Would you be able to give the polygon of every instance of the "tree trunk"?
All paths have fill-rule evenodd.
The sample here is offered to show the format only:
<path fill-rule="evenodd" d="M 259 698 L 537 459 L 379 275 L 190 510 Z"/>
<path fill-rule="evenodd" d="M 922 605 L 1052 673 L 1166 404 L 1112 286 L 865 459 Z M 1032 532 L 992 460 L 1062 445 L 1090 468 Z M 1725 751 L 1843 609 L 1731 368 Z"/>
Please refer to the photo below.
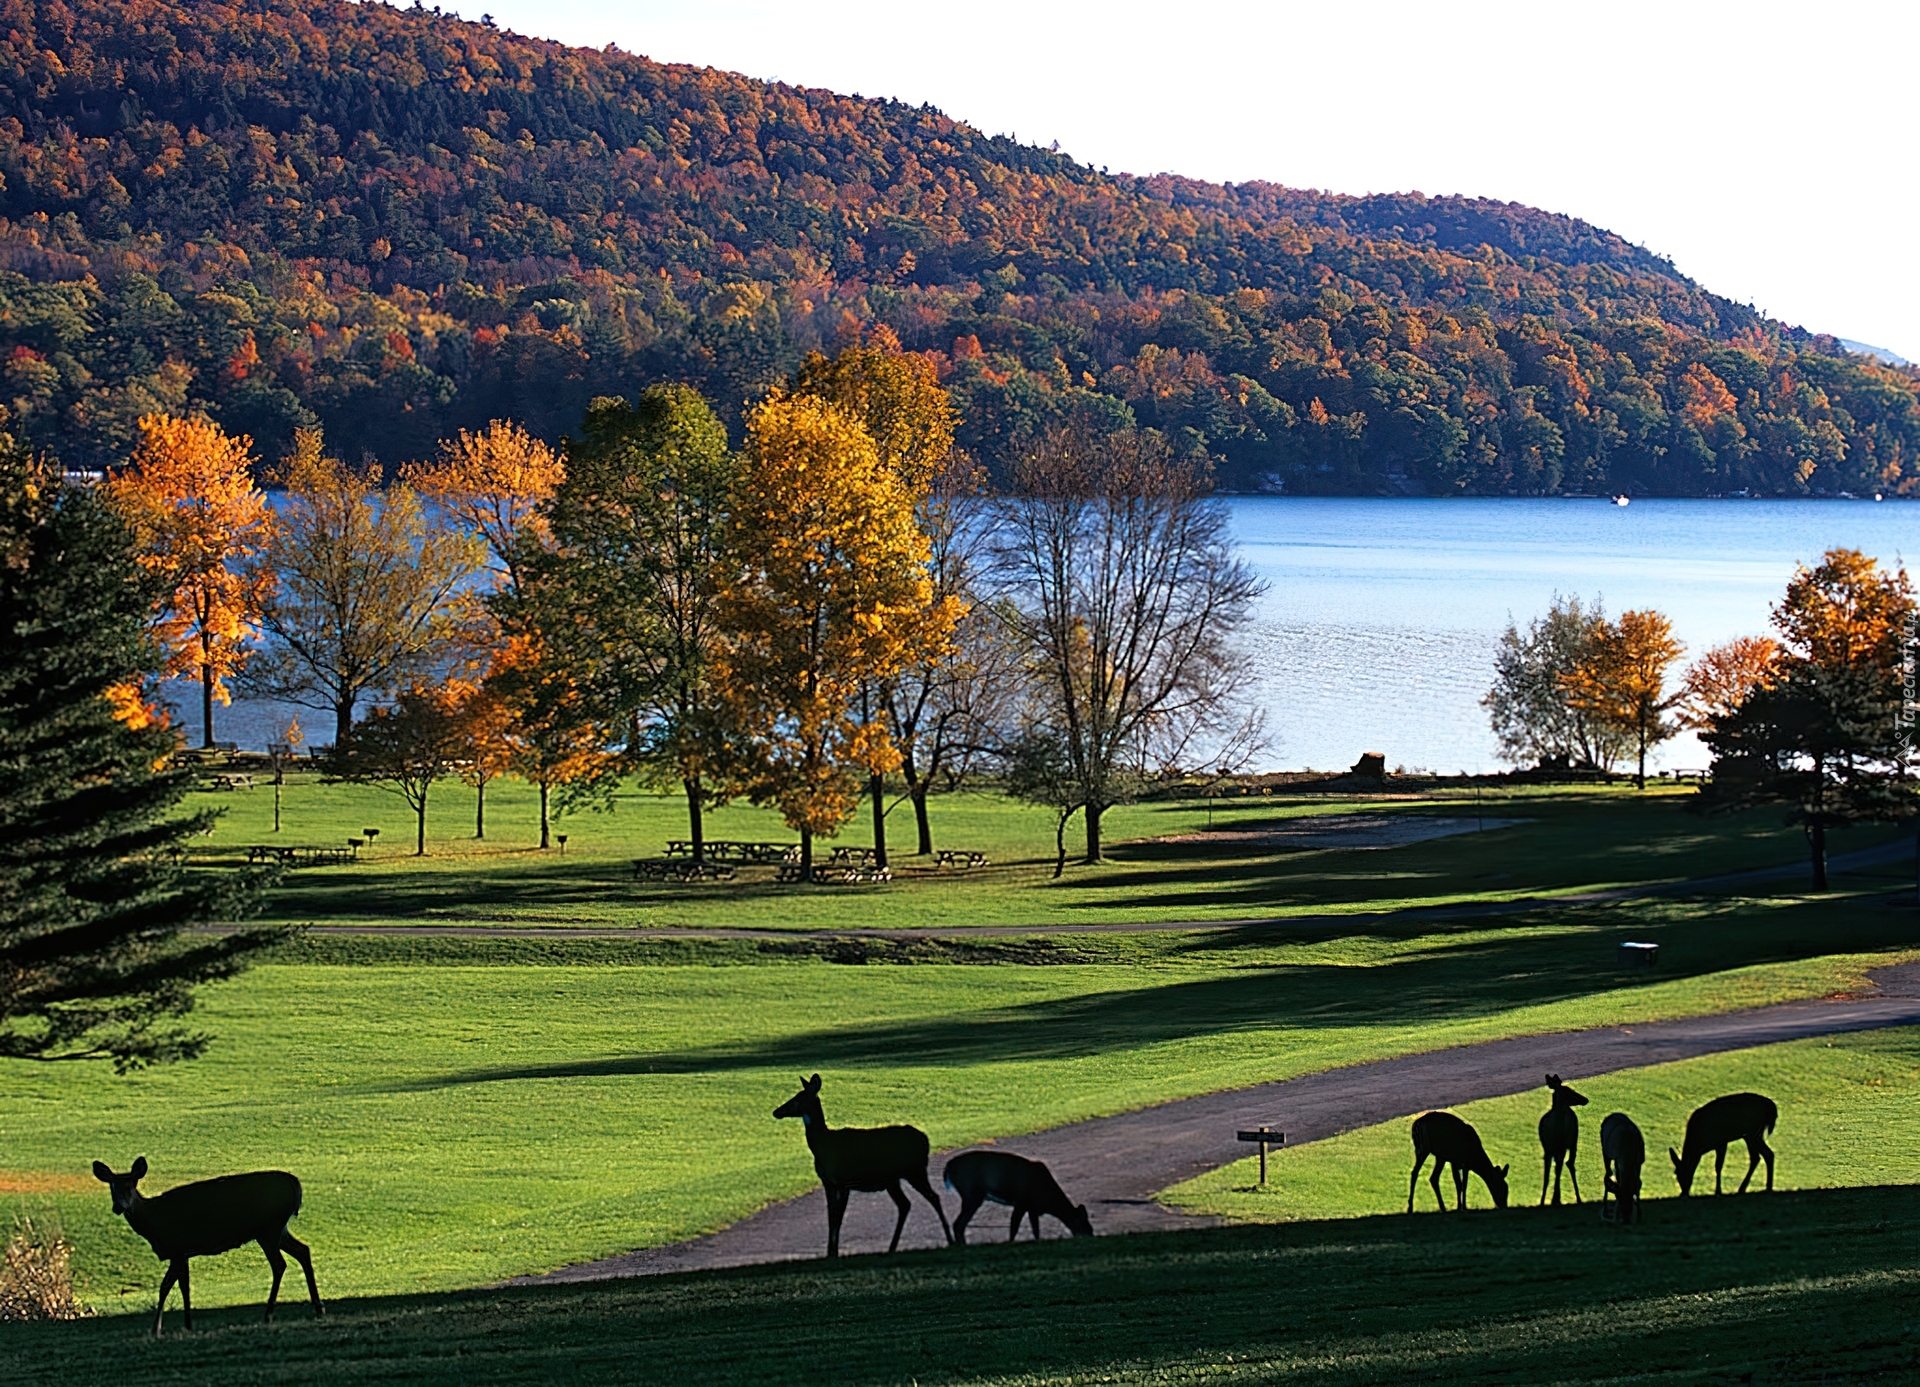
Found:
<path fill-rule="evenodd" d="M 484 802 L 486 777 L 479 777 L 476 782 L 476 829 L 475 836 L 476 840 L 484 840 Z"/>
<path fill-rule="evenodd" d="M 1813 883 L 1812 890 L 1825 891 L 1828 886 L 1826 851 L 1826 830 L 1824 822 L 1815 819 L 1807 828 L 1810 846 Z"/>
<path fill-rule="evenodd" d="M 214 695 L 214 677 L 211 664 L 202 663 L 203 747 L 210 750 L 215 746 L 213 717 Z"/>
<path fill-rule="evenodd" d="M 1089 864 L 1097 864 L 1103 861 L 1101 850 L 1100 823 L 1103 807 L 1089 803 L 1084 806 L 1086 833 L 1086 856 L 1085 861 Z"/>
<path fill-rule="evenodd" d="M 700 864 L 704 859 L 703 792 L 702 784 L 698 777 L 683 778 L 683 785 L 687 799 L 693 863 Z"/>
<path fill-rule="evenodd" d="M 914 810 L 918 841 L 918 853 L 922 856 L 929 856 L 933 854 L 934 848 L 927 803 L 928 784 L 922 781 L 912 789 L 911 796 Z"/>
<path fill-rule="evenodd" d="M 803 827 L 800 831 L 800 860 L 801 880 L 808 883 L 812 882 L 813 847 L 811 830 Z"/>
<path fill-rule="evenodd" d="M 416 807 L 417 821 L 416 846 L 416 856 L 424 856 L 424 849 L 427 814 L 426 798 L 423 794 Z"/>
<path fill-rule="evenodd" d="M 333 749 L 337 752 L 347 745 L 351 736 L 352 719 L 354 700 L 350 698 L 343 703 L 335 702 L 336 727 L 334 745 Z"/>
<path fill-rule="evenodd" d="M 1646 777 L 1646 767 L 1647 741 L 1644 732 L 1639 739 L 1638 754 L 1638 768 L 1636 778 L 1636 789 L 1644 792 Z"/>
<path fill-rule="evenodd" d="M 282 790 L 284 778 L 283 774 L 276 768 L 274 783 L 274 825 L 273 830 L 276 834 L 282 831 Z"/>
<path fill-rule="evenodd" d="M 873 835 L 875 852 L 875 866 L 883 870 L 888 867 L 884 798 L 885 794 L 884 776 L 874 773 L 870 778 L 869 788 L 872 800 Z"/>
<path fill-rule="evenodd" d="M 540 849 L 544 850 L 550 847 L 550 786 L 544 779 L 539 785 Z"/>

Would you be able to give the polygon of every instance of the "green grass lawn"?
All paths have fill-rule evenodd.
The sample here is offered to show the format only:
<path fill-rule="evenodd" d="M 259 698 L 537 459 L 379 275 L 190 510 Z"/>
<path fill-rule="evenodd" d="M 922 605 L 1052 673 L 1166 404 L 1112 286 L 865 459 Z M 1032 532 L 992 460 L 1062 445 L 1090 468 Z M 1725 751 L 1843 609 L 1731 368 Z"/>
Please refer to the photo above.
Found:
<path fill-rule="evenodd" d="M 1912 940 L 1912 913 L 1870 901 L 1778 899 L 1747 902 L 1642 902 L 1458 922 L 1123 936 L 877 949 L 910 966 L 837 966 L 834 946 L 814 942 L 307 938 L 239 980 L 208 989 L 198 1016 L 220 1040 L 197 1062 L 118 1078 L 100 1066 L 0 1064 L 0 1187 L 29 1212 L 56 1212 L 75 1243 L 82 1289 L 104 1307 L 149 1301 L 157 1268 L 86 1172 L 92 1159 L 153 1161 L 152 1189 L 229 1170 L 281 1165 L 303 1176 L 309 1197 L 298 1228 L 314 1246 L 328 1294 L 376 1294 L 457 1288 L 709 1230 L 812 1183 L 801 1134 L 768 1115 L 803 1072 L 824 1071 L 834 1122 L 916 1121 L 944 1146 L 1370 1058 L 1498 1036 L 1695 1013 L 1834 991 Z M 208 1305 L 259 1297 L 261 1267 L 244 1251 L 196 1269 L 196 1299 Z M 1662 942 L 1661 975 L 1617 973 L 1614 946 L 1629 935 Z"/>
<path fill-rule="evenodd" d="M 1583 1195 L 1596 1202 L 1602 1193 L 1599 1127 L 1606 1113 L 1625 1110 L 1642 1129 L 1648 1144 L 1643 1216 L 1651 1224 L 1677 1216 L 1678 1192 L 1666 1149 L 1681 1147 L 1687 1114 L 1713 1096 L 1740 1091 L 1762 1092 L 1779 1103 L 1780 1121 L 1769 1143 L 1776 1152 L 1775 1190 L 1920 1183 L 1920 1029 L 1904 1028 L 1768 1046 L 1578 1080 L 1572 1085 L 1591 1102 L 1580 1111 L 1582 1140 L 1578 1162 Z M 1218 1169 L 1170 1191 L 1169 1203 L 1242 1221 L 1312 1220 L 1403 1211 L 1411 1166 L 1410 1122 L 1403 1119 L 1270 1154 L 1268 1186 L 1260 1190 L 1254 1160 Z M 1531 1206 L 1539 1199 L 1542 1165 L 1536 1123 L 1549 1104 L 1541 1091 L 1474 1103 L 1455 1110 L 1475 1126 L 1496 1163 L 1511 1163 L 1512 1201 Z M 1747 1167 L 1744 1144 L 1729 1148 L 1725 1189 L 1733 1192 Z M 1712 1191 L 1711 1156 L 1695 1177 L 1695 1193 Z M 1432 1192 L 1423 1172 L 1415 1208 L 1432 1211 Z M 1485 1209 L 1491 1202 L 1477 1177 L 1469 1193 L 1469 1203 Z M 1454 1197 L 1450 1174 L 1441 1182 L 1450 1205 Z M 1573 1201 L 1572 1183 L 1563 1181 L 1562 1199 Z M 1755 1174 L 1755 1188 L 1764 1187 L 1765 1164 Z"/>
<path fill-rule="evenodd" d="M 268 918 L 297 922 L 506 924 L 544 926 L 801 928 L 1148 923 L 1387 910 L 1686 879 L 1800 861 L 1805 845 L 1775 810 L 1708 820 L 1687 812 L 1691 791 L 1665 788 L 1527 788 L 1442 791 L 1406 798 L 1301 795 L 1156 802 L 1114 809 L 1106 820 L 1112 860 L 1099 867 L 1074 866 L 1054 882 L 1052 815 L 985 792 L 940 796 L 933 805 L 937 845 L 986 852 L 994 865 L 961 875 L 915 865 L 909 808 L 892 814 L 890 833 L 899 880 L 858 889 L 778 887 L 771 867 L 743 868 L 737 881 L 693 886 L 634 884 L 631 859 L 656 856 L 687 831 L 681 799 L 628 789 L 609 813 L 580 812 L 561 820 L 567 848 L 538 851 L 533 792 L 513 780 L 489 788 L 487 841 L 472 839 L 473 791 L 453 781 L 434 790 L 428 856 L 413 857 L 411 813 L 396 797 L 371 787 L 324 784 L 308 775 L 285 788 L 283 832 L 272 834 L 272 790 L 197 794 L 193 801 L 226 811 L 195 857 L 210 863 L 230 861 L 248 844 L 340 845 L 369 825 L 383 828 L 376 850 L 359 865 L 292 872 L 269 899 Z M 1385 850 L 1342 851 L 1148 841 L 1206 828 L 1251 827 L 1284 819 L 1351 812 L 1523 820 L 1520 824 Z M 711 813 L 709 837 L 791 841 L 775 812 L 741 804 Z M 866 846 L 872 838 L 864 810 L 837 841 Z M 1885 831 L 1836 835 L 1835 852 L 1885 839 Z"/>
<path fill-rule="evenodd" d="M 20 1387 L 175 1382 L 216 1386 L 288 1382 L 1009 1384 L 1124 1383 L 1750 1383 L 1913 1382 L 1920 1369 L 1920 1189 L 1908 1185 L 1676 1203 L 1634 1229 L 1603 1226 L 1591 1209 L 1515 1210 L 1450 1218 L 1393 1216 L 1171 1234 L 997 1245 L 565 1287 L 336 1301 L 323 1321 L 294 1306 L 264 1329 L 254 1307 L 203 1314 L 194 1333 L 151 1338 L 146 1315 L 0 1327 L 0 1372 Z"/>

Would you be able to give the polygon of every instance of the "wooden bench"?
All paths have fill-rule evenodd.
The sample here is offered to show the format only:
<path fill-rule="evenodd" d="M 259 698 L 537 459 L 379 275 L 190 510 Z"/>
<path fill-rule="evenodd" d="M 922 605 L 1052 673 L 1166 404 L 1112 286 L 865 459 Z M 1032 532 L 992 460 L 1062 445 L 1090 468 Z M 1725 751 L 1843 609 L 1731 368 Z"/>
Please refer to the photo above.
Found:
<path fill-rule="evenodd" d="M 935 853 L 935 868 L 950 868 L 963 871 L 988 865 L 989 860 L 986 854 L 976 851 L 942 850 Z"/>
<path fill-rule="evenodd" d="M 636 859 L 633 863 L 633 877 L 634 881 L 663 882 L 671 880 L 688 883 L 706 880 L 721 881 L 734 879 L 737 871 L 732 864 L 721 862 L 698 862 L 667 859 Z"/>
<path fill-rule="evenodd" d="M 344 865 L 357 861 L 357 847 L 351 845 L 342 847 L 255 845 L 247 849 L 249 863 L 273 862 L 287 868 L 315 866 Z"/>
<path fill-rule="evenodd" d="M 817 885 L 844 886 L 890 882 L 893 878 L 891 870 L 885 868 L 830 864 L 814 867 L 812 883 Z M 776 882 L 783 884 L 799 884 L 805 881 L 800 863 L 794 861 L 782 863 L 776 873 Z"/>

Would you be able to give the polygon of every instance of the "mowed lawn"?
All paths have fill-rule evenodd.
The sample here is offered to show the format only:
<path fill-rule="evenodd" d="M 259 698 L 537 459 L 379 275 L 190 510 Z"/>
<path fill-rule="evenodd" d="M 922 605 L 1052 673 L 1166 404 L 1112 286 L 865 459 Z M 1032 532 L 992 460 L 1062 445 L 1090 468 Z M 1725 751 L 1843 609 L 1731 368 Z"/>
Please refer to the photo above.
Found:
<path fill-rule="evenodd" d="M 1299 1383 L 1647 1383 L 1670 1384 L 1913 1382 L 1920 1373 L 1920 1188 L 1896 1186 L 1674 1203 L 1637 1228 L 1604 1226 L 1591 1209 L 1522 1210 L 1451 1217 L 1398 1215 L 1185 1233 L 995 1245 L 571 1286 L 335 1302 L 321 1321 L 296 1305 L 264 1329 L 254 1307 L 212 1312 L 156 1341 L 143 1314 L 0 1330 L 0 1372 L 20 1387 L 177 1382 L 209 1387 L 286 1382 L 836 1384 Z"/>
<path fill-rule="evenodd" d="M 842 966 L 827 944 L 741 941 L 307 939 L 237 981 L 208 989 L 197 1018 L 219 1038 L 202 1060 L 118 1078 L 102 1066 L 0 1064 L 0 1184 L 25 1210 L 55 1213 L 74 1242 L 82 1290 L 102 1307 L 149 1304 L 159 1270 L 87 1173 L 91 1160 L 151 1160 L 150 1190 L 238 1168 L 289 1167 L 308 1185 L 298 1232 L 312 1243 L 330 1296 L 453 1289 L 677 1238 L 722 1225 L 813 1181 L 800 1130 L 769 1115 L 805 1072 L 824 1072 L 829 1120 L 850 1125 L 912 1120 L 943 1147 L 1364 1059 L 1499 1036 L 1687 1014 L 1832 992 L 1911 944 L 1912 910 L 1844 896 L 1824 901 L 1644 902 L 1460 922 L 1118 936 L 881 951 L 902 965 Z M 208 1305 L 259 1299 L 264 1268 L 245 1250 L 195 1269 L 196 1300 Z M 1662 942 L 1660 974 L 1619 973 L 1614 952 L 1624 936 Z"/>
<path fill-rule="evenodd" d="M 1760 1092 L 1775 1100 L 1781 1117 L 1768 1143 L 1775 1151 L 1775 1191 L 1870 1185 L 1920 1185 L 1920 1029 L 1908 1027 L 1786 1043 L 1569 1081 L 1590 1103 L 1579 1109 L 1581 1140 L 1576 1167 L 1583 1196 L 1596 1205 L 1602 1192 L 1599 1128 L 1607 1113 L 1624 1110 L 1640 1127 L 1648 1145 L 1642 1211 L 1649 1225 L 1679 1217 L 1679 1196 L 1668 1149 L 1682 1149 L 1686 1118 L 1695 1107 L 1725 1093 Z M 1168 1203 L 1241 1221 L 1311 1220 L 1398 1212 L 1405 1208 L 1412 1161 L 1410 1121 L 1402 1119 L 1269 1154 L 1267 1188 L 1259 1188 L 1253 1160 L 1223 1167 L 1169 1191 Z M 1511 1165 L 1511 1201 L 1533 1207 L 1541 1197 L 1543 1168 L 1536 1122 L 1549 1105 L 1544 1087 L 1537 1092 L 1477 1102 L 1454 1109 L 1477 1128 L 1494 1162 Z M 1733 1193 L 1748 1170 L 1746 1147 L 1736 1142 L 1728 1151 L 1724 1189 Z M 1429 1164 L 1416 1189 L 1416 1210 L 1434 1210 Z M 1713 1192 L 1711 1155 L 1694 1178 L 1694 1197 Z M 1469 1191 L 1469 1207 L 1485 1209 L 1492 1203 L 1477 1176 Z M 1451 1172 L 1441 1182 L 1450 1209 L 1454 1199 Z M 1765 1188 L 1765 1162 L 1755 1171 L 1752 1189 Z M 1562 1179 L 1562 1201 L 1574 1202 L 1573 1182 Z"/>
<path fill-rule="evenodd" d="M 340 846 L 370 826 L 382 831 L 357 865 L 292 871 L 268 899 L 267 918 L 298 923 L 823 929 L 868 927 L 1113 925 L 1390 910 L 1684 880 L 1803 861 L 1805 841 L 1773 810 L 1706 819 L 1689 811 L 1693 791 L 1676 787 L 1446 789 L 1413 796 L 1283 795 L 1150 802 L 1115 809 L 1105 819 L 1111 861 L 1097 867 L 1074 864 L 1055 882 L 1052 814 L 983 791 L 937 796 L 932 807 L 937 847 L 985 852 L 993 865 L 964 873 L 937 870 L 916 856 L 910 805 L 899 805 L 888 820 L 896 881 L 852 888 L 779 886 L 771 866 L 743 867 L 736 881 L 695 885 L 635 883 L 632 860 L 662 855 L 669 840 L 687 836 L 681 799 L 628 788 L 608 812 L 577 811 L 558 822 L 567 844 L 539 851 L 533 792 L 512 780 L 488 788 L 487 838 L 473 839 L 473 790 L 452 780 L 432 792 L 427 856 L 414 857 L 412 813 L 397 798 L 374 787 L 327 784 L 305 773 L 284 788 L 282 832 L 272 833 L 272 789 L 195 794 L 190 803 L 224 812 L 194 856 L 210 866 L 244 860 L 244 848 L 260 844 Z M 1157 842 L 1214 828 L 1258 831 L 1310 817 L 1355 814 L 1446 819 L 1474 831 L 1385 850 L 1306 849 L 1229 841 Z M 793 841 L 774 811 L 736 803 L 709 814 L 709 838 Z M 871 844 L 871 823 L 864 807 L 839 838 L 820 846 Z M 1835 835 L 1835 853 L 1887 840 L 1885 829 Z M 1067 837 L 1070 854 L 1081 843 L 1077 818 Z"/>

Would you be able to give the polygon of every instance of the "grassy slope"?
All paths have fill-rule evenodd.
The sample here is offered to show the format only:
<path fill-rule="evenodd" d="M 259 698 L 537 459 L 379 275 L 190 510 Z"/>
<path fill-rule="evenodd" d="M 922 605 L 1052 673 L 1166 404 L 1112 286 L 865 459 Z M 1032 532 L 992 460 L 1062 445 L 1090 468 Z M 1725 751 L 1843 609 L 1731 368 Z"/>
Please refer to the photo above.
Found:
<path fill-rule="evenodd" d="M 236 1168 L 284 1164 L 304 1177 L 310 1194 L 300 1221 L 335 1295 L 449 1288 L 691 1234 L 812 1183 L 800 1134 L 767 1116 L 802 1071 L 826 1071 L 830 1116 L 843 1123 L 912 1119 L 946 1145 L 1382 1055 L 1509 1034 L 1698 1012 L 1834 990 L 1911 934 L 1911 913 L 1851 900 L 1739 904 L 1641 903 L 1442 926 L 1376 924 L 1348 936 L 1323 929 L 1074 939 L 1072 952 L 1008 944 L 1004 956 L 1081 959 L 1065 965 L 843 967 L 734 942 L 672 947 L 706 964 L 641 964 L 644 946 L 618 941 L 503 941 L 567 963 L 426 966 L 371 963 L 384 952 L 453 960 L 495 946 L 469 941 L 315 940 L 207 995 L 203 1019 L 221 1041 L 197 1063 L 118 1079 L 100 1068 L 0 1066 L 0 1188 L 24 1188 L 28 1208 L 54 1205 L 74 1238 L 86 1291 L 104 1304 L 150 1297 L 154 1265 L 84 1173 L 93 1158 L 154 1160 L 154 1187 Z M 260 1269 L 244 1251 L 196 1271 L 202 1304 L 258 1297 Z M 1612 947 L 1628 932 L 1663 941 L 1662 980 L 1614 972 Z"/>
<path fill-rule="evenodd" d="M 1391 909 L 1706 876 L 1800 860 L 1803 840 L 1772 811 L 1709 821 L 1685 812 L 1691 793 L 1674 789 L 1517 789 L 1394 801 L 1295 795 L 1220 801 L 1211 817 L 1221 827 L 1328 813 L 1359 812 L 1524 819 L 1521 825 L 1384 851 L 1340 852 L 1126 841 L 1193 832 L 1208 825 L 1209 809 L 1197 800 L 1136 805 L 1112 811 L 1106 823 L 1113 861 L 1052 881 L 1052 815 L 984 794 L 945 795 L 934 803 L 936 845 L 986 851 L 996 865 L 967 875 L 939 874 L 914 866 L 911 815 L 904 805 L 890 818 L 890 838 L 903 879 L 883 887 L 798 889 L 774 886 L 772 868 L 746 868 L 733 884 L 642 886 L 631 882 L 631 859 L 659 855 L 669 839 L 686 835 L 679 799 L 628 791 L 610 814 L 582 812 L 562 820 L 567 851 L 537 852 L 532 795 L 515 781 L 489 789 L 489 839 L 472 841 L 472 791 L 454 782 L 435 789 L 428 857 L 413 858 L 411 815 L 397 799 L 374 788 L 324 785 L 310 779 L 287 787 L 284 832 L 273 837 L 270 789 L 197 797 L 228 812 L 199 854 L 218 861 L 255 842 L 338 844 L 370 824 L 384 828 L 377 854 L 360 866 L 294 872 L 272 897 L 271 916 L 299 922 L 802 927 L 1149 922 Z M 791 840 L 775 812 L 736 804 L 711 815 L 709 837 Z M 864 810 L 839 841 L 864 846 L 871 837 Z M 1885 837 L 1842 834 L 1834 851 Z"/>
<path fill-rule="evenodd" d="M 182 1383 L 363 1382 L 984 1383 L 1153 1382 L 1262 1383 L 1562 1382 L 1759 1383 L 1913 1380 L 1920 1371 L 1920 1189 L 1899 1187 L 1689 1201 L 1632 1230 L 1603 1226 L 1589 1209 L 1365 1219 L 874 1257 L 573 1287 L 337 1303 L 321 1322 L 296 1309 L 264 1331 L 250 1309 L 205 1315 L 197 1333 L 152 1340 L 141 1316 L 0 1331 L 0 1372 L 20 1387 Z"/>
<path fill-rule="evenodd" d="M 1763 1092 L 1780 1104 L 1781 1120 L 1769 1143 L 1776 1152 L 1775 1190 L 1920 1182 L 1920 1030 L 1905 1028 L 1776 1045 L 1579 1080 L 1574 1086 L 1591 1101 L 1580 1113 L 1582 1192 L 1593 1201 L 1601 1194 L 1600 1122 L 1609 1111 L 1627 1110 L 1647 1137 L 1646 1219 L 1657 1222 L 1677 1216 L 1677 1189 L 1665 1149 L 1681 1145 L 1687 1113 L 1714 1095 L 1743 1091 Z M 1170 1192 L 1169 1199 L 1191 1209 L 1244 1220 L 1320 1219 L 1404 1210 L 1411 1159 L 1407 1121 L 1400 1120 L 1272 1154 L 1267 1189 L 1256 1188 L 1257 1167 L 1251 1160 L 1215 1170 Z M 1476 1126 L 1495 1161 L 1511 1164 L 1512 1200 L 1532 1206 L 1540 1196 L 1541 1163 L 1536 1124 L 1546 1105 L 1543 1091 L 1466 1105 L 1457 1111 Z M 1747 1166 L 1743 1145 L 1728 1151 L 1726 1190 L 1734 1191 Z M 1712 1189 L 1711 1159 L 1695 1182 L 1695 1192 Z M 1416 1207 L 1432 1209 L 1432 1191 L 1423 1178 Z M 1477 1179 L 1468 1197 L 1482 1208 L 1489 1200 Z M 1563 1183 L 1563 1200 L 1572 1203 L 1572 1185 Z M 1764 1164 L 1755 1175 L 1756 1188 L 1765 1182 Z M 1452 1202 L 1450 1176 L 1441 1183 Z"/>

